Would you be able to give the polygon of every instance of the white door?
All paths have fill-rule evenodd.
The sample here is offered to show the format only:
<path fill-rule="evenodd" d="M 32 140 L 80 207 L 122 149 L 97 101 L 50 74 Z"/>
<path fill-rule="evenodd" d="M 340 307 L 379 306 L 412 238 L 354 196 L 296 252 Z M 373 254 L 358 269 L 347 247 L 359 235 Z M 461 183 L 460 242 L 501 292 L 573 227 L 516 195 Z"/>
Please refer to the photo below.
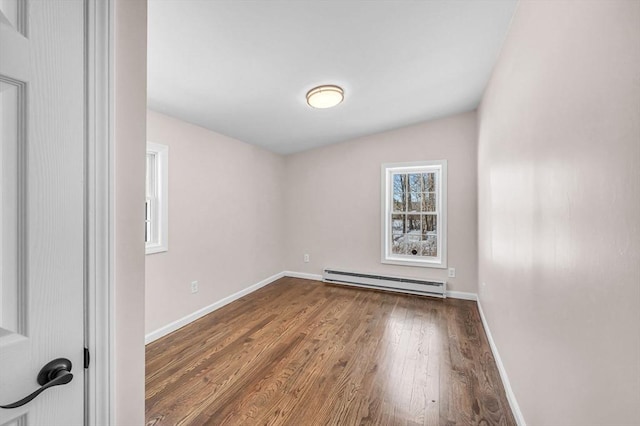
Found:
<path fill-rule="evenodd" d="M 0 0 L 0 237 L 0 406 L 10 405 L 41 388 L 36 378 L 42 367 L 53 359 L 66 358 L 71 362 L 72 380 L 66 384 L 48 388 L 30 402 L 17 408 L 0 408 L 0 425 L 82 425 L 84 420 L 83 307 L 84 128 L 84 5 L 82 0 Z M 44 377 L 41 382 L 56 380 L 63 383 L 70 379 L 62 364 L 48 377 Z"/>

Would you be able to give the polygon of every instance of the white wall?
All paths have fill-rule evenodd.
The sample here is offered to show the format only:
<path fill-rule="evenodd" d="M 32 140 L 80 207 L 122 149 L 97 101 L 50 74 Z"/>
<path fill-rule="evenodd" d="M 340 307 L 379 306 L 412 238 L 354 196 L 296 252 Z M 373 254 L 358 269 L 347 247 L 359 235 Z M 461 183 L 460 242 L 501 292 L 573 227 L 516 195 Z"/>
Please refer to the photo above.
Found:
<path fill-rule="evenodd" d="M 475 293 L 477 280 L 476 173 L 476 114 L 468 113 L 285 157 L 281 156 L 154 111 L 148 111 L 148 141 L 169 145 L 169 251 L 146 256 L 146 276 L 145 331 L 151 333 L 283 270 L 320 274 L 325 266 L 341 266 L 359 270 L 444 279 L 447 271 L 440 269 L 385 265 L 380 263 L 380 167 L 381 163 L 435 159 L 447 159 L 449 170 L 449 265 L 457 267 L 457 278 L 449 278 L 450 289 Z M 198 280 L 199 292 L 191 295 L 190 282 Z M 311 255 L 311 263 L 302 263 L 304 252 Z"/>
<path fill-rule="evenodd" d="M 640 414 L 640 1 L 605 1 L 521 1 L 479 112 L 479 252 L 480 300 L 524 417 L 529 425 L 637 425 Z"/>
<path fill-rule="evenodd" d="M 373 135 L 292 155 L 286 157 L 285 220 L 286 236 L 285 265 L 288 270 L 318 274 L 326 267 L 341 267 L 364 272 L 374 272 L 448 280 L 450 290 L 476 293 L 477 287 L 477 266 L 476 153 L 477 127 L 475 111 L 459 115 Z M 381 164 L 388 163 L 448 159 L 448 264 L 457 269 L 457 278 L 446 279 L 447 270 L 439 269 L 381 264 L 381 187 Z M 303 253 L 310 253 L 310 263 L 303 263 Z"/>
<path fill-rule="evenodd" d="M 148 141 L 169 146 L 169 251 L 146 256 L 146 333 L 151 332 L 254 284 L 283 270 L 283 216 L 284 158 L 263 149 L 229 138 L 195 125 L 152 111 L 148 111 Z M 199 281 L 199 293 L 190 294 L 191 281 Z"/>
<path fill-rule="evenodd" d="M 114 368 L 115 382 L 115 425 L 144 425 L 144 383 L 145 363 L 144 340 L 144 284 L 145 278 L 144 255 L 144 187 L 146 128 L 145 122 L 146 110 L 146 39 L 147 5 L 146 0 L 116 0 L 114 14 L 115 33 L 114 40 L 114 132 L 113 136 L 115 161 L 114 192 L 115 201 L 114 236 L 114 262 L 115 310 L 114 314 L 115 362 Z"/>

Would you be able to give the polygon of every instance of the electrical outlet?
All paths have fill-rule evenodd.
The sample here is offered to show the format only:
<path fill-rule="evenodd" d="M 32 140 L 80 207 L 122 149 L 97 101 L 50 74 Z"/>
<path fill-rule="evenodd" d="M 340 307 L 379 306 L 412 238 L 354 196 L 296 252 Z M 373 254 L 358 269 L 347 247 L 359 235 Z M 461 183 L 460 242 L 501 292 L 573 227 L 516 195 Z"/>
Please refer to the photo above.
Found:
<path fill-rule="evenodd" d="M 456 274 L 456 272 L 455 268 L 451 267 L 449 268 L 448 269 L 448 277 L 451 278 L 455 278 Z"/>
<path fill-rule="evenodd" d="M 191 293 L 197 293 L 198 291 L 198 281 L 195 281 L 191 282 Z"/>
<path fill-rule="evenodd" d="M 309 254 L 304 254 L 303 259 L 305 263 L 307 263 L 310 261 L 310 257 Z"/>

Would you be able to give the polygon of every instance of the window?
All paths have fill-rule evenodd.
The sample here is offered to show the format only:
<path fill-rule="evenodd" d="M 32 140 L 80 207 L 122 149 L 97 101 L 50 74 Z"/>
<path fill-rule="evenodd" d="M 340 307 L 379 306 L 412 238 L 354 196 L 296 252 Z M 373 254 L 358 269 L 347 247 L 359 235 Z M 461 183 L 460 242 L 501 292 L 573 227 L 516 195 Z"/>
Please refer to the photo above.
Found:
<path fill-rule="evenodd" d="M 168 146 L 147 142 L 146 165 L 146 192 L 145 215 L 145 232 L 146 254 L 168 251 Z"/>
<path fill-rule="evenodd" d="M 447 164 L 445 160 L 382 165 L 382 263 L 440 268 L 446 268 L 446 218 Z"/>

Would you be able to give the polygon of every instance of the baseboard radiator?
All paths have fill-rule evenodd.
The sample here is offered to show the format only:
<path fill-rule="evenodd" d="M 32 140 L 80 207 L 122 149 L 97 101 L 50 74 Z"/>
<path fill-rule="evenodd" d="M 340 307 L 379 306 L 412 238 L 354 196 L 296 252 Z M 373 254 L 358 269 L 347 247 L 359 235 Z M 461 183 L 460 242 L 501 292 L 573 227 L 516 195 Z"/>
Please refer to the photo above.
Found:
<path fill-rule="evenodd" d="M 326 268 L 323 273 L 323 281 L 327 283 L 354 286 L 389 291 L 437 297 L 442 298 L 446 298 L 446 281 L 425 280 L 414 278 L 408 278 L 362 273 Z"/>

